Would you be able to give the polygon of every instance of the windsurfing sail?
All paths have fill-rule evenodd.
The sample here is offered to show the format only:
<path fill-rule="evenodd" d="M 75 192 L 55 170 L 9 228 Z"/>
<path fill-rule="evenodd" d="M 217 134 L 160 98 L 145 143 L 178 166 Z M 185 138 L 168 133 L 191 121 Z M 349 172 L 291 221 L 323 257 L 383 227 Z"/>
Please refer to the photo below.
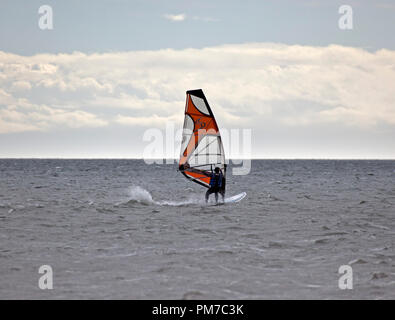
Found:
<path fill-rule="evenodd" d="M 219 129 L 212 111 L 202 90 L 198 89 L 196 90 L 190 90 L 186 92 L 185 120 L 184 120 L 179 167 L 180 172 L 187 178 L 199 184 L 209 188 L 212 173 L 217 166 L 222 172 L 223 178 L 221 192 L 225 194 L 225 184 L 226 168 L 224 150 Z"/>

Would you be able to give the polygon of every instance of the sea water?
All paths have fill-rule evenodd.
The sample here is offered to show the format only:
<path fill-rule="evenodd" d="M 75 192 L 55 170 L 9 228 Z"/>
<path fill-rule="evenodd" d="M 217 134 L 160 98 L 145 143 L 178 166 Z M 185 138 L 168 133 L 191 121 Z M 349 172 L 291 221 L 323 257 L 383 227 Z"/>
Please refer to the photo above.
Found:
<path fill-rule="evenodd" d="M 2 159 L 0 165 L 0 299 L 395 299 L 395 161 L 275 160 L 254 160 L 249 175 L 233 176 L 229 167 L 227 179 L 227 197 L 244 191 L 248 194 L 241 202 L 216 206 L 204 204 L 204 194 L 206 189 L 185 179 L 177 170 L 177 165 L 145 164 L 144 160 L 83 160 Z M 39 267 L 46 264 L 52 268 L 53 289 L 39 289 Z M 340 289 L 339 280 L 342 276 L 338 269 L 344 265 L 352 267 L 352 289 Z"/>

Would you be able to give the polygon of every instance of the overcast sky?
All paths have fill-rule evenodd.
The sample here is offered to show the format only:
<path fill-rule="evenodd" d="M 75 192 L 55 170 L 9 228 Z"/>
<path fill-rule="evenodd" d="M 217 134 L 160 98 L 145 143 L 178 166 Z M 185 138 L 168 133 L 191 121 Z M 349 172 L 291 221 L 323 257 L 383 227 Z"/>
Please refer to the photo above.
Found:
<path fill-rule="evenodd" d="M 173 123 L 176 130 L 182 127 L 186 90 L 203 88 L 221 129 L 252 129 L 252 156 L 257 158 L 356 158 L 395 159 L 395 1 L 272 0 L 262 1 L 125 1 L 39 1 L 1 0 L 0 5 L 0 157 L 69 157 L 88 158 L 141 157 L 148 142 L 143 140 L 145 130 L 156 128 L 165 132 L 166 124 Z M 353 8 L 353 30 L 342 30 L 338 27 L 339 7 L 345 3 Z M 53 30 L 40 30 L 38 8 L 45 4 L 53 8 Z M 180 145 L 175 141 L 176 154 Z"/>

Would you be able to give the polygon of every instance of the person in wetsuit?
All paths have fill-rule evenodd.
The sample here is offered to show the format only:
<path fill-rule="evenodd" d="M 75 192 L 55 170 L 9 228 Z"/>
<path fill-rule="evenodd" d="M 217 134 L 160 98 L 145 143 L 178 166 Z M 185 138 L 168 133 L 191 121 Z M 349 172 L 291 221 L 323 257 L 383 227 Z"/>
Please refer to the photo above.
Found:
<path fill-rule="evenodd" d="M 223 182 L 223 175 L 219 167 L 216 167 L 214 171 L 211 175 L 210 183 L 210 187 L 207 191 L 205 195 L 206 203 L 208 202 L 209 196 L 210 194 L 215 193 L 215 198 L 217 204 L 218 202 L 218 193 L 221 193 L 222 199 L 224 202 Z"/>

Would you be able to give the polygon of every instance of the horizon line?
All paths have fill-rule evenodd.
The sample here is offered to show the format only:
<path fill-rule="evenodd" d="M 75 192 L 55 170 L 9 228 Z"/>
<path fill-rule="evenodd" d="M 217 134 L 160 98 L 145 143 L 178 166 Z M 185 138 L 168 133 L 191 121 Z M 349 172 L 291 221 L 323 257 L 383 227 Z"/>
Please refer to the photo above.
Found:
<path fill-rule="evenodd" d="M 0 160 L 150 160 L 148 161 L 155 160 L 161 160 L 166 162 L 166 160 L 171 160 L 178 161 L 178 158 L 149 158 L 145 159 L 141 157 L 1 157 L 0 155 Z M 279 158 L 257 158 L 229 158 L 228 161 L 239 160 L 237 161 L 244 160 L 376 160 L 395 161 L 395 158 L 347 158 L 314 158 L 316 157 L 308 158 L 293 158 L 289 157 Z"/>

